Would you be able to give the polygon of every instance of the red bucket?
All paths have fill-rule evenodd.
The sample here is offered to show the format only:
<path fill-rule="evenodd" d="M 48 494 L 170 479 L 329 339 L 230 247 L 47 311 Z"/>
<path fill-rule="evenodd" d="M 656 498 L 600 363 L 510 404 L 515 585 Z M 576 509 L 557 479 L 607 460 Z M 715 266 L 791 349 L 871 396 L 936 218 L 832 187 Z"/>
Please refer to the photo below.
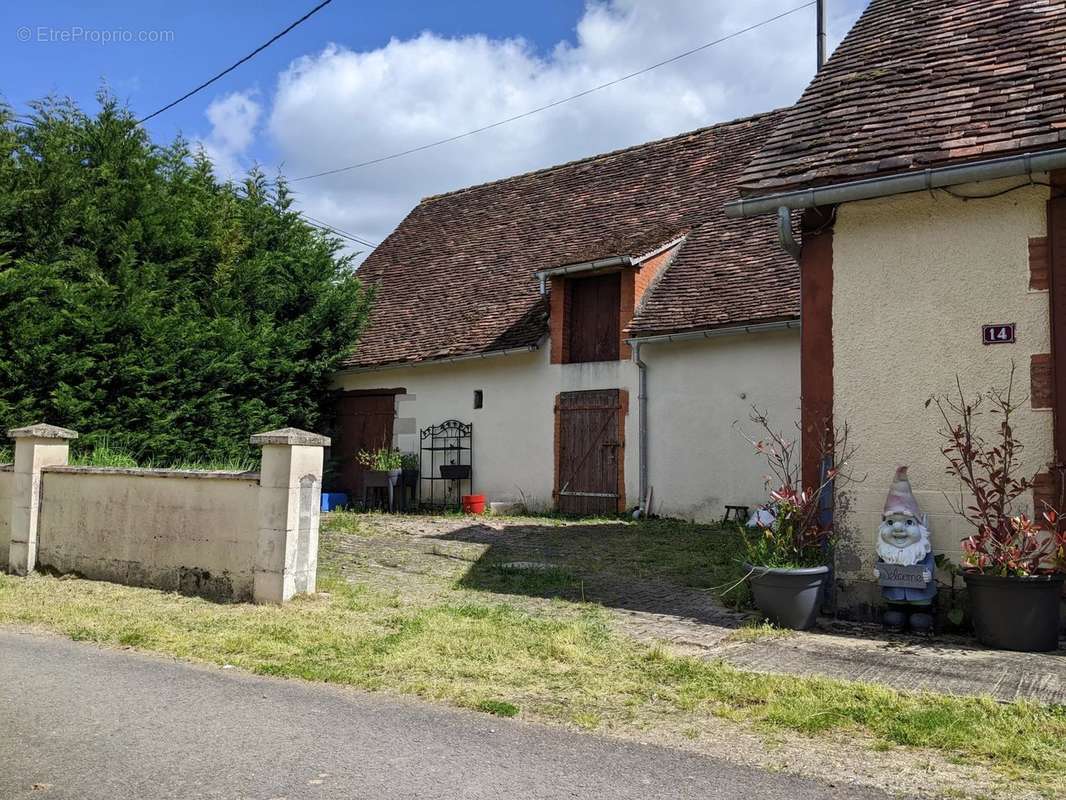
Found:
<path fill-rule="evenodd" d="M 484 513 L 486 504 L 486 499 L 484 495 L 462 495 L 462 507 L 464 512 L 470 514 L 480 514 Z"/>

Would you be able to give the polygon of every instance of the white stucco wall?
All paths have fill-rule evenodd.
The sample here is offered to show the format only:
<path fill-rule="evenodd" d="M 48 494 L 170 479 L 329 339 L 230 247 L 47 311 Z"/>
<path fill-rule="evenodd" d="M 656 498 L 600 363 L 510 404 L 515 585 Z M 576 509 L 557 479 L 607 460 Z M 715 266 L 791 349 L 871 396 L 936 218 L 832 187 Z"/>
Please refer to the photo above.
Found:
<path fill-rule="evenodd" d="M 0 465 L 0 570 L 7 565 L 10 539 L 10 510 L 14 485 L 14 474 L 9 465 Z"/>
<path fill-rule="evenodd" d="M 38 559 L 38 564 L 64 573 L 76 572 L 88 578 L 242 599 L 250 598 L 259 528 L 258 475 L 172 473 L 162 474 L 148 470 L 113 470 L 72 467 L 47 468 L 42 475 Z"/>
<path fill-rule="evenodd" d="M 762 435 L 747 422 L 753 403 L 766 413 L 773 424 L 791 438 L 799 438 L 795 425 L 799 415 L 799 331 L 789 331 L 647 345 L 641 349 L 642 360 L 648 365 L 649 443 L 649 481 L 655 490 L 657 514 L 702 520 L 720 519 L 726 503 L 754 506 L 766 501 L 764 482 L 765 464 L 735 428 L 734 421 L 757 437 Z"/>
<path fill-rule="evenodd" d="M 761 500 L 763 470 L 733 429 L 734 420 L 745 419 L 751 402 L 767 405 L 784 428 L 791 428 L 798 414 L 799 337 L 796 331 L 644 346 L 642 357 L 649 369 L 649 481 L 654 489 L 656 513 L 705 520 L 721 518 L 724 502 L 753 504 Z M 452 418 L 474 424 L 474 489 L 492 500 L 524 500 L 536 507 L 550 508 L 554 481 L 554 399 L 559 392 L 619 388 L 629 392 L 629 412 L 626 422 L 625 480 L 627 506 L 637 505 L 639 489 L 638 412 L 638 371 L 632 361 L 551 365 L 547 343 L 537 352 L 461 362 L 338 375 L 337 386 L 346 390 L 404 387 L 409 395 L 398 402 L 396 444 L 401 450 L 418 452 L 417 430 Z M 484 408 L 473 409 L 473 390 L 483 390 Z"/>
<path fill-rule="evenodd" d="M 1029 291 L 1028 239 L 1046 234 L 1047 187 L 1032 186 L 994 198 L 968 201 L 923 193 L 849 204 L 839 207 L 833 242 L 834 415 L 838 424 L 847 420 L 860 451 L 854 465 L 857 475 L 868 475 L 866 483 L 853 488 L 849 522 L 859 551 L 842 561 L 842 576 L 868 577 L 879 516 L 895 466 L 909 464 L 911 481 L 923 510 L 929 513 L 935 549 L 957 558 L 966 523 L 949 512 L 943 492 L 959 489 L 947 476 L 936 433 L 939 422 L 935 407 L 924 407 L 928 397 L 953 391 L 956 373 L 969 394 L 1007 382 L 1012 359 L 1016 365 L 1015 392 L 1027 397 L 1030 385 L 1030 355 L 1050 352 L 1047 291 Z M 1030 409 L 1027 405 L 1016 418 L 1016 433 L 1025 446 L 1025 473 L 1033 475 L 1052 459 L 1052 411 Z M 1017 344 L 982 345 L 981 324 L 1014 322 L 1017 326 Z M 1018 180 L 957 187 L 961 193 L 986 193 L 1017 184 Z"/>

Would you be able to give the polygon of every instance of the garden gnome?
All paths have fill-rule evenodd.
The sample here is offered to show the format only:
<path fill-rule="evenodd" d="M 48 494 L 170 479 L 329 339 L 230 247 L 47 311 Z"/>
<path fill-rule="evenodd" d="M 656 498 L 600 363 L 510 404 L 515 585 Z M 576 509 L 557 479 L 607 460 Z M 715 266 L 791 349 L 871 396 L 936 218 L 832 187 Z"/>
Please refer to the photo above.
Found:
<path fill-rule="evenodd" d="M 878 533 L 877 549 L 878 561 L 873 574 L 880 580 L 882 592 L 888 606 L 883 616 L 885 627 L 898 632 L 909 626 L 912 632 L 925 635 L 932 633 L 933 623 L 932 609 L 936 594 L 935 567 L 926 517 L 922 514 L 911 489 L 906 466 L 901 466 L 897 469 L 886 500 Z"/>

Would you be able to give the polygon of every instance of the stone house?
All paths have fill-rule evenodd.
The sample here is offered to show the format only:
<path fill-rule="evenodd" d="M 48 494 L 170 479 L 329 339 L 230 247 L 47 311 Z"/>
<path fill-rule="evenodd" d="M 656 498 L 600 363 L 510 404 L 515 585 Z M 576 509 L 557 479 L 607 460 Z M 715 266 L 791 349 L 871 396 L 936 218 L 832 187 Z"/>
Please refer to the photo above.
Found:
<path fill-rule="evenodd" d="M 743 168 L 784 115 L 776 111 L 425 199 L 362 265 L 360 275 L 378 291 L 367 332 L 334 381 L 342 393 L 332 455 L 339 468 L 339 488 L 360 499 L 363 474 L 354 462 L 357 450 L 390 444 L 421 457 L 423 498 L 456 500 L 455 491 L 580 513 L 618 513 L 652 502 L 654 513 L 702 520 L 722 518 L 725 504 L 753 505 L 765 498 L 759 461 L 733 428 L 755 402 L 788 428 L 797 420 L 799 403 L 799 282 L 797 265 L 776 245 L 776 223 L 769 218 L 729 219 L 722 211 Z M 423 433 L 450 419 L 470 427 L 469 452 L 424 450 Z M 470 464 L 471 481 L 440 484 L 442 463 Z"/>
<path fill-rule="evenodd" d="M 1017 391 L 1030 396 L 1016 423 L 1028 475 L 1037 477 L 1037 500 L 1061 497 L 1061 465 L 1066 453 L 1066 58 L 1066 4 L 1037 1 L 989 2 L 982 0 L 874 0 L 793 108 L 785 111 L 739 178 L 739 193 L 726 208 L 730 219 L 780 219 L 787 239 L 790 218 L 802 215 L 800 264 L 802 305 L 801 372 L 803 428 L 807 432 L 825 418 L 848 423 L 860 451 L 855 469 L 867 482 L 853 488 L 846 526 L 854 539 L 837 564 L 839 589 L 859 608 L 878 599 L 870 572 L 879 513 L 895 466 L 907 463 L 920 504 L 929 515 L 935 549 L 956 557 L 967 525 L 950 512 L 944 492 L 957 494 L 939 450 L 937 409 L 925 407 L 928 397 L 952 392 L 957 376 L 969 393 L 1006 383 L 1014 363 Z M 819 462 L 805 441 L 805 482 L 815 481 Z"/>

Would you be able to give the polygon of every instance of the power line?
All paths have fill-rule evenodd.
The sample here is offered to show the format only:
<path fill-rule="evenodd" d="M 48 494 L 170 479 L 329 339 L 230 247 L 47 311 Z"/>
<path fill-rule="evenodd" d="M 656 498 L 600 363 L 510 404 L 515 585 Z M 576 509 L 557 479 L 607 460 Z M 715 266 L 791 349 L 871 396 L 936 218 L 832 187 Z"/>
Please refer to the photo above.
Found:
<path fill-rule="evenodd" d="M 811 1 L 774 16 L 641 69 L 566 97 L 501 120 L 452 136 L 388 155 L 342 167 L 327 170 L 291 179 L 291 181 L 301 181 L 349 171 L 395 159 L 465 138 L 533 115 L 618 84 L 712 47 L 800 11 L 816 4 L 816 0 Z"/>
<path fill-rule="evenodd" d="M 224 70 L 177 99 L 137 121 L 138 126 L 147 121 L 191 97 L 248 61 L 308 19 L 333 0 L 324 0 L 303 16 L 275 35 L 266 42 Z"/>
<path fill-rule="evenodd" d="M 320 222 L 312 218 L 304 217 L 305 222 L 312 227 L 316 229 L 333 235 L 361 246 L 370 250 L 374 250 L 377 246 L 356 236 L 351 235 L 344 231 L 333 227 L 325 223 Z"/>
<path fill-rule="evenodd" d="M 315 225 L 312 223 L 308 223 L 309 226 L 324 233 L 332 235 L 340 239 L 348 241 L 365 248 L 366 246 L 339 233 L 328 227 Z M 361 249 L 356 251 L 357 254 L 361 254 L 365 251 Z"/>
<path fill-rule="evenodd" d="M 302 212 L 302 216 L 311 223 L 323 226 L 369 247 L 376 247 L 379 245 L 371 241 L 365 237 L 350 232 L 310 216 Z"/>

